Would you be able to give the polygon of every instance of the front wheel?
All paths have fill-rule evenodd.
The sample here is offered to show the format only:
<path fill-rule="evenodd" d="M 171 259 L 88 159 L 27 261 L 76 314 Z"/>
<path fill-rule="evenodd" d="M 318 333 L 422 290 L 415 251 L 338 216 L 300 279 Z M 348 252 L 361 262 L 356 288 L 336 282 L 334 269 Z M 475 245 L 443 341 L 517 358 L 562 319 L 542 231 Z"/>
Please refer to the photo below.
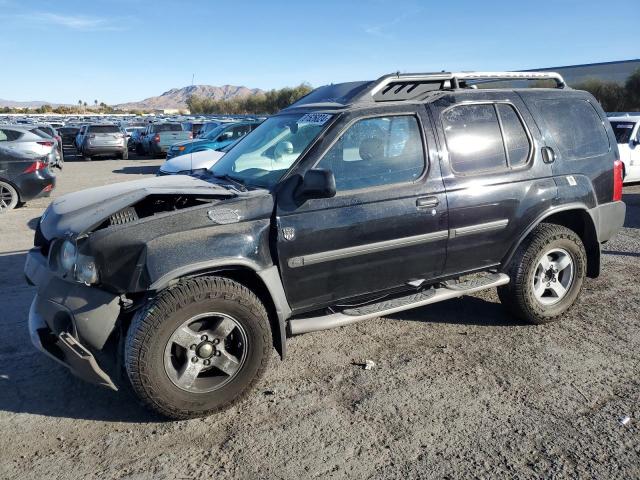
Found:
<path fill-rule="evenodd" d="M 271 352 L 271 332 L 266 310 L 255 294 L 239 283 L 223 277 L 201 277 L 184 281 L 160 294 L 136 315 L 128 331 L 125 348 L 125 367 L 133 389 L 144 405 L 169 418 L 182 419 L 203 416 L 217 412 L 237 402 L 247 394 L 265 372 Z"/>
<path fill-rule="evenodd" d="M 516 252 L 508 271 L 511 280 L 509 284 L 498 288 L 498 294 L 501 301 L 512 313 L 521 319 L 534 324 L 542 324 L 554 321 L 571 307 L 578 298 L 585 277 L 587 260 L 584 246 L 578 235 L 573 231 L 563 226 L 551 224 L 540 224 L 530 233 Z"/>

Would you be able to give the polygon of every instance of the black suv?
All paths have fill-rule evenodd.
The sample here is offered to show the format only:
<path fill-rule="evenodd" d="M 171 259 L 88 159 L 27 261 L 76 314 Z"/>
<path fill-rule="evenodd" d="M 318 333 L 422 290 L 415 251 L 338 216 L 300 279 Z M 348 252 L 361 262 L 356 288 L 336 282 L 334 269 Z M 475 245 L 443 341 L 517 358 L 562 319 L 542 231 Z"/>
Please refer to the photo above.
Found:
<path fill-rule="evenodd" d="M 287 336 L 336 327 L 496 287 L 501 300 L 516 318 L 539 324 L 554 320 L 575 303 L 585 278 L 599 276 L 601 244 L 610 239 L 624 223 L 621 168 L 614 134 L 600 106 L 590 94 L 567 88 L 559 75 L 540 73 L 440 73 L 385 76 L 375 81 L 338 84 L 322 87 L 270 118 L 243 139 L 204 175 L 159 177 L 76 192 L 55 200 L 41 217 L 25 268 L 27 279 L 39 288 L 29 314 L 30 333 L 36 346 L 86 380 L 114 388 L 127 380 L 145 405 L 171 418 L 188 418 L 218 411 L 243 397 L 264 373 L 273 347 L 285 358 Z M 553 88 L 488 88 L 490 81 L 550 82 Z"/>

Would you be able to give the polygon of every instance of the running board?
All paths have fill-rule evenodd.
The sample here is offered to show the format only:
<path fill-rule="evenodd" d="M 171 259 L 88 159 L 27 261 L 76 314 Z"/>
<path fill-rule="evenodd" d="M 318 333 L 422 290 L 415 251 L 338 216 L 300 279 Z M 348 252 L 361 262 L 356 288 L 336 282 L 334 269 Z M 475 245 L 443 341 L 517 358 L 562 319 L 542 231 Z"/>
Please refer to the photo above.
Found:
<path fill-rule="evenodd" d="M 289 319 L 289 330 L 291 335 L 295 335 L 317 331 L 325 330 L 343 326 L 368 319 L 380 317 L 462 296 L 468 294 L 508 284 L 510 280 L 508 275 L 501 273 L 495 273 L 474 278 L 464 282 L 440 287 L 434 287 L 417 292 L 413 292 L 408 295 L 378 302 L 355 308 L 349 308 L 337 313 L 317 317 L 297 318 Z"/>

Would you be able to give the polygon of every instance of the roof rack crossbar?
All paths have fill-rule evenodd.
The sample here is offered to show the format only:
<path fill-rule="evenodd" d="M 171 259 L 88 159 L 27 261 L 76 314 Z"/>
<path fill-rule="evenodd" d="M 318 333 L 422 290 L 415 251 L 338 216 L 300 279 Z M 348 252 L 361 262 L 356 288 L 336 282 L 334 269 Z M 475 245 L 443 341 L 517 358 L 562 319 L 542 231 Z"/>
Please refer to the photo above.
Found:
<path fill-rule="evenodd" d="M 553 80 L 558 88 L 565 88 L 566 84 L 562 76 L 555 72 L 441 72 L 437 73 L 411 74 L 392 74 L 384 76 L 375 81 L 368 93 L 377 101 L 396 100 L 409 100 L 409 94 L 419 86 L 425 87 L 430 86 L 427 90 L 452 89 L 459 89 L 461 84 L 471 81 L 478 81 L 478 83 L 506 80 Z M 424 93 L 426 89 L 419 89 L 418 95 Z"/>

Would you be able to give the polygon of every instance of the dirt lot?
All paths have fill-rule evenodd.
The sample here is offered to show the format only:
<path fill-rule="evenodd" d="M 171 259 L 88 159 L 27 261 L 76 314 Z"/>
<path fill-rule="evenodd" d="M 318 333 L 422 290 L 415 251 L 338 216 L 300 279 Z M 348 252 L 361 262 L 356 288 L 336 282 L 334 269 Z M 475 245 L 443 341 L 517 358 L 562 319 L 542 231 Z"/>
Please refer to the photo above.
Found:
<path fill-rule="evenodd" d="M 22 274 L 25 252 L 31 245 L 34 225 L 49 200 L 39 200 L 0 218 L 0 291 L 2 295 L 0 349 L 0 479 L 155 478 L 466 478 L 475 477 L 640 478 L 640 185 L 625 188 L 628 211 L 625 229 L 604 248 L 603 276 L 587 281 L 579 304 L 559 324 L 537 327 L 516 324 L 501 308 L 493 291 L 339 329 L 296 337 L 289 341 L 289 359 L 282 364 L 274 354 L 266 379 L 246 401 L 222 415 L 184 422 L 164 422 L 143 411 L 131 397 L 82 383 L 31 347 L 27 330 L 27 316 L 34 289 L 25 284 Z M 136 179 L 153 173 L 161 161 L 133 160 L 121 161 L 68 162 L 59 178 L 57 195 L 94 185 Z M 377 363 L 371 371 L 355 364 L 367 358 Z M 632 418 L 624 427 L 619 420 L 625 416 Z"/>

